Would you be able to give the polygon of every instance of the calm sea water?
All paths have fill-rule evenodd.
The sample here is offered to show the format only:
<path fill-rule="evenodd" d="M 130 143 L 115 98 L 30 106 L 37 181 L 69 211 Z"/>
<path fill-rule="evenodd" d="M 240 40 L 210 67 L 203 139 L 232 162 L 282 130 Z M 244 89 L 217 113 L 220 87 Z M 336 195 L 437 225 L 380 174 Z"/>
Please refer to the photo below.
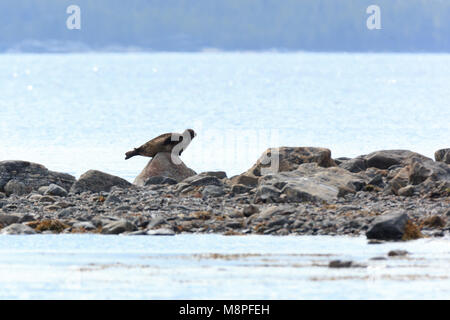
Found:
<path fill-rule="evenodd" d="M 263 236 L 179 235 L 172 237 L 129 236 L 69 235 L 35 235 L 29 236 L 0 236 L 0 299 L 450 299 L 450 258 L 449 239 L 425 239 L 404 243 L 389 243 L 378 245 L 368 245 L 366 238 L 289 236 L 285 237 Z M 328 269 L 329 261 L 337 259 L 350 260 L 366 265 L 366 268 Z M 389 258 L 385 260 L 369 260 L 374 257 L 387 257 L 387 253 L 394 249 L 404 249 L 411 253 L 405 257 Z"/>
<path fill-rule="evenodd" d="M 147 162 L 145 158 L 124 161 L 124 153 L 163 132 L 180 132 L 189 127 L 194 128 L 199 134 L 181 158 L 196 171 L 225 170 L 230 175 L 237 174 L 249 168 L 266 148 L 277 146 L 318 146 L 331 148 L 334 156 L 354 156 L 380 149 L 400 148 L 411 149 L 432 157 L 435 150 L 449 146 L 450 126 L 450 54 L 339 54 L 305 53 L 178 53 L 94 54 L 40 54 L 0 55 L 0 160 L 19 159 L 42 163 L 52 170 L 68 172 L 77 176 L 90 169 L 98 169 L 132 180 Z"/>

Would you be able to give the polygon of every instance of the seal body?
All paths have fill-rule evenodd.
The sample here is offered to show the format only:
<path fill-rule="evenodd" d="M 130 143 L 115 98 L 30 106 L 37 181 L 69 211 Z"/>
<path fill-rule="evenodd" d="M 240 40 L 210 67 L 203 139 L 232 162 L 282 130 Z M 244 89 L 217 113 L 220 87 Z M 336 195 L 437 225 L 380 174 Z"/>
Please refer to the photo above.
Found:
<path fill-rule="evenodd" d="M 191 141 L 197 134 L 191 129 L 186 129 L 183 134 L 177 133 L 166 133 L 159 136 L 151 140 L 139 147 L 126 153 L 125 161 L 126 160 L 138 155 L 146 157 L 154 157 L 158 153 L 163 152 L 167 152 L 171 153 L 174 147 L 181 143 L 183 143 L 184 137 L 190 137 Z M 189 143 L 189 141 L 185 141 L 183 147 L 179 152 L 180 156 Z"/>

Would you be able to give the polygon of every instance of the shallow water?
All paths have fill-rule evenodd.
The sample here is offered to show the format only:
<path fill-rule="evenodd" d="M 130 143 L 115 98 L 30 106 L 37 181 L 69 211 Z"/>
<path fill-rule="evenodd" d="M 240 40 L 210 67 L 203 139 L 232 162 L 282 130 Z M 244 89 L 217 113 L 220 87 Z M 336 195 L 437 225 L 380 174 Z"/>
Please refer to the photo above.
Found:
<path fill-rule="evenodd" d="M 17 159 L 41 163 L 53 170 L 67 172 L 77 176 L 90 169 L 97 169 L 132 180 L 144 166 L 148 159 L 138 157 L 124 162 L 125 152 L 164 132 L 180 132 L 190 126 L 199 134 L 181 158 L 196 171 L 225 170 L 229 176 L 248 170 L 267 147 L 288 146 L 317 146 L 330 148 L 335 156 L 355 156 L 381 149 L 409 149 L 433 157 L 434 151 L 448 146 L 450 131 L 450 54 L 366 54 L 324 53 L 220 53 L 51 54 L 0 54 L 0 160 Z"/>
<path fill-rule="evenodd" d="M 0 236 L 0 299 L 220 299 L 450 299 L 450 238 L 424 239 L 408 242 L 368 245 L 365 237 L 293 236 L 279 237 L 267 236 L 178 235 L 173 237 L 137 236 L 70 235 L 35 235 L 31 236 Z M 362 268 L 330 269 L 327 264 L 334 259 L 351 260 L 366 266 Z M 385 260 L 369 260 L 374 257 L 385 256 L 392 249 L 404 249 L 411 253 L 405 257 L 389 258 Z"/>

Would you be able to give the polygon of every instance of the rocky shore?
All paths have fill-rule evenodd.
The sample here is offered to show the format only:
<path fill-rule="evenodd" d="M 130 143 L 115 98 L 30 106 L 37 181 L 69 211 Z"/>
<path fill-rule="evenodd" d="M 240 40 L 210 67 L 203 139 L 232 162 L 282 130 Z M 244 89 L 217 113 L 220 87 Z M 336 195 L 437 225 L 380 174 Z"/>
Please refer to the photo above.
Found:
<path fill-rule="evenodd" d="M 73 233 L 88 233 L 134 235 L 173 235 L 181 233 L 219 233 L 227 235 L 261 234 L 272 235 L 365 235 L 373 242 L 380 240 L 407 240 L 430 236 L 444 236 L 450 232 L 450 149 L 437 150 L 434 160 L 409 150 L 383 150 L 353 158 L 332 158 L 330 149 L 307 147 L 283 147 L 267 150 L 247 172 L 228 178 L 225 172 L 204 172 L 197 174 L 183 163 L 174 166 L 170 159 L 170 154 L 158 153 L 137 177 L 133 184 L 125 180 L 100 171 L 90 170 L 76 179 L 71 175 L 49 171 L 44 166 L 24 161 L 0 161 L 0 234 Z M 277 160 L 277 169 L 273 170 L 275 155 Z"/>

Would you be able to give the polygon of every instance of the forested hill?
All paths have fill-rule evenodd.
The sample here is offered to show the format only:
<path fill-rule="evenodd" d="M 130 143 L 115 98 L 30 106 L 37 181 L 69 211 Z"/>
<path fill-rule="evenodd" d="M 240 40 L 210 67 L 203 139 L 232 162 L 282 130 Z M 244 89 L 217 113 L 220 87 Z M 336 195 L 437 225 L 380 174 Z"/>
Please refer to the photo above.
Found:
<path fill-rule="evenodd" d="M 0 0 L 0 51 L 69 51 L 92 50 L 140 50 L 191 51 L 215 48 L 222 50 L 273 50 L 350 51 L 450 51 L 450 0 Z M 81 10 L 81 29 L 69 30 L 65 25 L 69 15 L 66 10 L 69 5 L 77 5 Z M 381 13 L 381 29 L 368 30 L 366 22 L 370 15 L 365 11 L 371 5 L 378 5 Z"/>

